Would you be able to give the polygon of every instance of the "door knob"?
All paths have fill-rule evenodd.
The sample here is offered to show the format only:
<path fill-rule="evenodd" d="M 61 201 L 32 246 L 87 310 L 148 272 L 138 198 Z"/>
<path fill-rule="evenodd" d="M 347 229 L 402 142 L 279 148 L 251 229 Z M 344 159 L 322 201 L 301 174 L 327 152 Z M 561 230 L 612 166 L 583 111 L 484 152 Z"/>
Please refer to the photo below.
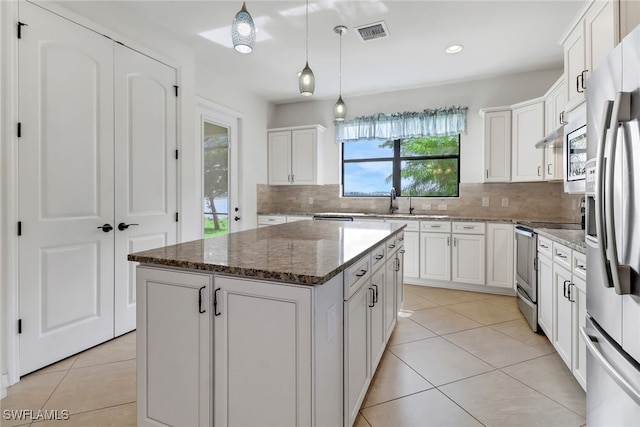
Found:
<path fill-rule="evenodd" d="M 106 233 L 107 233 L 114 229 L 113 228 L 110 224 L 104 224 L 103 226 L 99 226 L 96 228 L 101 229 L 102 229 L 102 231 Z"/>
<path fill-rule="evenodd" d="M 127 229 L 131 226 L 136 226 L 140 224 L 127 224 L 123 222 L 122 221 L 119 225 L 118 223 L 118 229 L 121 231 L 123 231 Z"/>

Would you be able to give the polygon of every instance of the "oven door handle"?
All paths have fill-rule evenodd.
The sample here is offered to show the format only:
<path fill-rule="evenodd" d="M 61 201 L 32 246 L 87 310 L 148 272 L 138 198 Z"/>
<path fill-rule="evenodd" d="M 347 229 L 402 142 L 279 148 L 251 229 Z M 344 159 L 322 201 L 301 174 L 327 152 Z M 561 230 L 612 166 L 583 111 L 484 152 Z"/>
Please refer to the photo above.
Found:
<path fill-rule="evenodd" d="M 530 238 L 534 237 L 535 233 L 531 230 L 523 227 L 517 226 L 515 228 L 515 232 L 522 235 L 526 236 Z"/>

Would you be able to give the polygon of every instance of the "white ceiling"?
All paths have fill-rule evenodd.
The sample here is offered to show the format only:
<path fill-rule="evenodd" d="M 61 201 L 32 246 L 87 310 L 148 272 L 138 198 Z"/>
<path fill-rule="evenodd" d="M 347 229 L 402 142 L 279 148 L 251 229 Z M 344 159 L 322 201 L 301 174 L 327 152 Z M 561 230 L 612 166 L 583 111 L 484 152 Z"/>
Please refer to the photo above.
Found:
<path fill-rule="evenodd" d="M 324 98 L 337 98 L 339 87 L 339 37 L 332 29 L 337 25 L 346 25 L 349 30 L 343 37 L 342 93 L 346 101 L 350 96 L 391 91 L 528 71 L 562 68 L 563 52 L 559 40 L 583 4 L 583 0 L 432 1 L 366 0 L 309 0 L 309 64 L 316 76 L 316 92 L 310 99 L 298 94 L 297 74 L 305 65 L 305 1 L 247 1 L 247 7 L 256 24 L 259 39 L 252 54 L 239 54 L 231 48 L 229 28 L 235 14 L 242 6 L 242 1 L 69 1 L 61 2 L 64 6 L 105 26 L 111 25 L 108 21 L 124 14 L 143 25 L 157 26 L 194 48 L 199 61 L 215 65 L 215 72 L 222 77 L 242 82 L 249 90 L 277 104 Z M 353 28 L 385 20 L 390 34 L 389 38 L 362 42 Z M 212 42 L 198 35 L 208 31 L 218 32 L 227 46 Z M 453 43 L 464 45 L 464 50 L 456 55 L 445 54 L 445 48 Z"/>

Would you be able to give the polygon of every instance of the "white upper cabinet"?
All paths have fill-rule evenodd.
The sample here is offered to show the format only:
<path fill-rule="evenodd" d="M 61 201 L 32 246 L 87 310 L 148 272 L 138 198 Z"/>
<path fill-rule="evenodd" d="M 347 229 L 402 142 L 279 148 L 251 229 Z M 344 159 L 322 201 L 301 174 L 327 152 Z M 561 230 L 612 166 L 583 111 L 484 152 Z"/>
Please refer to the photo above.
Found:
<path fill-rule="evenodd" d="M 511 110 L 508 106 L 504 108 L 488 109 L 481 110 L 480 114 L 483 119 L 484 125 L 484 173 L 483 182 L 507 182 L 511 181 Z"/>
<path fill-rule="evenodd" d="M 585 12 L 583 17 L 570 32 L 563 42 L 564 52 L 565 71 L 567 79 L 567 111 L 571 110 L 585 100 L 584 92 L 587 87 L 588 76 L 620 41 L 619 18 L 619 1 L 593 1 Z"/>
<path fill-rule="evenodd" d="M 566 83 L 563 75 L 549 90 L 544 98 L 545 112 L 545 134 L 547 135 L 565 124 L 566 124 L 565 110 L 566 102 Z M 563 156 L 561 143 L 555 145 L 547 145 L 544 150 L 544 178 L 546 181 L 563 180 Z"/>
<path fill-rule="evenodd" d="M 543 173 L 544 150 L 536 149 L 535 144 L 544 137 L 544 100 L 540 98 L 512 106 L 512 161 L 511 180 L 514 182 L 543 181 Z"/>
<path fill-rule="evenodd" d="M 314 126 L 274 129 L 268 131 L 268 169 L 269 185 L 319 185 L 323 183 L 322 173 L 323 165 L 323 149 L 325 128 L 318 125 Z"/>

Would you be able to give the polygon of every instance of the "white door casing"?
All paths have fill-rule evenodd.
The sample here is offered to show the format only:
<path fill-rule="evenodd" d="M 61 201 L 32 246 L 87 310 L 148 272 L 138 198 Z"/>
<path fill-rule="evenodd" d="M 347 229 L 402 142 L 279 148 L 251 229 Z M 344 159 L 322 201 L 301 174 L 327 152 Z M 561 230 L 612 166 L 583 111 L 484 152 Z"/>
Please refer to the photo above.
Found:
<path fill-rule="evenodd" d="M 114 331 L 116 337 L 136 328 L 136 311 L 135 268 L 137 264 L 126 260 L 127 254 L 176 243 L 177 224 L 176 219 L 177 208 L 176 109 L 177 99 L 174 89 L 176 82 L 176 70 L 120 44 L 114 44 L 115 68 L 114 85 L 115 101 L 115 217 L 115 308 Z M 131 225 L 123 230 L 120 224 Z"/>
<path fill-rule="evenodd" d="M 20 373 L 25 374 L 113 337 L 114 231 L 105 232 L 99 227 L 105 224 L 113 225 L 113 66 L 112 41 L 23 1 L 20 8 L 20 19 L 29 25 L 19 42 L 19 119 L 22 125 L 22 134 L 19 141 L 19 216 L 23 227 L 19 243 L 20 318 L 24 320 L 20 337 Z"/>

